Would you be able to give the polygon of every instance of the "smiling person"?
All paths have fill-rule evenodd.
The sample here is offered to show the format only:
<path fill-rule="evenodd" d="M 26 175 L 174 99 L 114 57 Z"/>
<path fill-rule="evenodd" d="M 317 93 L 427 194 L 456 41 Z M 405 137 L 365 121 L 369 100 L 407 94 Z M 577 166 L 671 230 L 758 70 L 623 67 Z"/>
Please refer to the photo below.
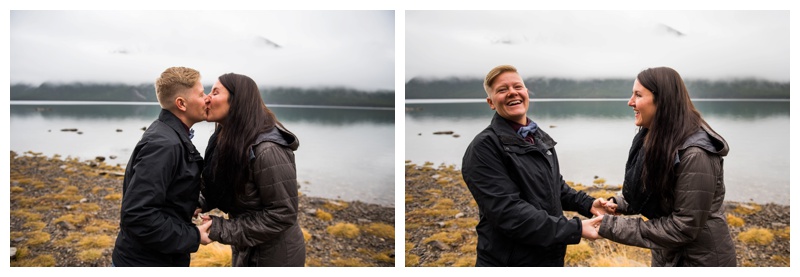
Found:
<path fill-rule="evenodd" d="M 208 122 L 217 122 L 217 128 L 210 138 L 205 154 L 207 163 L 202 175 L 203 185 L 201 207 L 204 212 L 216 208 L 230 215 L 228 219 L 215 216 L 203 216 L 204 220 L 210 222 L 208 238 L 232 246 L 232 266 L 305 266 L 305 244 L 298 220 L 298 192 L 294 151 L 299 147 L 299 139 L 281 125 L 271 111 L 266 107 L 255 82 L 245 75 L 229 73 L 219 77 L 206 99 Z"/>
<path fill-rule="evenodd" d="M 207 233 L 210 223 L 197 226 L 190 221 L 198 204 L 200 192 L 200 173 L 203 168 L 203 159 L 191 141 L 193 134 L 192 125 L 206 119 L 205 97 L 199 71 L 184 67 L 172 67 L 165 70 L 156 81 L 155 86 L 157 97 L 162 109 L 157 119 L 148 127 L 135 147 L 125 170 L 120 213 L 120 228 L 112 254 L 112 266 L 190 266 L 190 253 L 197 251 L 200 244 L 210 243 Z"/>
<path fill-rule="evenodd" d="M 468 147 L 463 158 L 462 175 L 479 208 L 479 223 L 476 227 L 478 237 L 476 266 L 563 266 L 567 244 L 579 244 L 581 237 L 597 237 L 596 226 L 590 226 L 591 221 L 564 217 L 563 210 L 575 211 L 588 218 L 614 212 L 615 204 L 609 203 L 604 199 L 595 199 L 568 186 L 561 175 L 554 140 L 527 116 L 529 101 L 528 90 L 514 66 L 502 65 L 494 68 L 488 73 L 484 81 L 488 106 L 496 112 L 489 126 L 477 135 Z"/>
<path fill-rule="evenodd" d="M 725 190 L 723 174 L 723 158 L 730 151 L 727 142 L 706 123 L 693 105 L 681 76 L 673 68 L 657 67 L 641 71 L 634 82 L 628 106 L 632 107 L 635 114 L 635 125 L 641 128 L 633 140 L 626 165 L 622 195 L 611 198 L 618 205 L 616 212 L 624 214 L 641 214 L 649 220 L 609 215 L 600 219 L 599 235 L 615 242 L 651 249 L 652 255 L 651 266 L 736 266 L 736 253 L 723 209 Z"/>

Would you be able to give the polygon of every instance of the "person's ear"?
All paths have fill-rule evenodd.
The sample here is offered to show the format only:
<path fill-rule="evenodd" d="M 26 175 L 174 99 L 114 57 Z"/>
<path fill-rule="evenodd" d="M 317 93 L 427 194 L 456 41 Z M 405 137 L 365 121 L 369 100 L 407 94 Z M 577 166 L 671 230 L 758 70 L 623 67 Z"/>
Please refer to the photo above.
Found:
<path fill-rule="evenodd" d="M 186 100 L 182 97 L 177 97 L 175 100 L 175 105 L 178 109 L 182 111 L 186 111 L 187 109 L 186 104 Z"/>
<path fill-rule="evenodd" d="M 495 110 L 495 106 L 493 104 L 491 98 L 487 96 L 486 100 L 489 106 L 492 110 Z"/>

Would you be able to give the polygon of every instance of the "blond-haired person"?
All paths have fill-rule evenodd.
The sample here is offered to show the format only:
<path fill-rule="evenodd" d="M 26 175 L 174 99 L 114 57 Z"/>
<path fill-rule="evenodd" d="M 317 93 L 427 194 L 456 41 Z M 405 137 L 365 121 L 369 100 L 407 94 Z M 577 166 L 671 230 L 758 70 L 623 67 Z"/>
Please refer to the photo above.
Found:
<path fill-rule="evenodd" d="M 496 112 L 489 126 L 477 135 L 468 147 L 463 159 L 462 174 L 467 185 L 478 205 L 480 216 L 476 230 L 478 234 L 477 257 L 476 266 L 563 266 L 567 244 L 578 244 L 582 237 L 597 236 L 595 226 L 588 226 L 589 220 L 569 219 L 563 215 L 563 210 L 576 211 L 587 217 L 613 212 L 615 204 L 607 204 L 605 199 L 596 199 L 570 187 L 565 183 L 560 173 L 557 153 L 554 147 L 556 142 L 527 116 L 529 101 L 528 90 L 515 67 L 508 65 L 494 67 L 487 75 L 484 82 L 489 107 Z"/>
<path fill-rule="evenodd" d="M 135 147 L 126 168 L 123 184 L 123 195 L 120 213 L 120 228 L 112 255 L 112 266 L 190 266 L 190 253 L 196 252 L 200 245 L 209 243 L 207 232 L 210 222 L 197 227 L 191 220 L 199 204 L 200 184 L 200 173 L 203 168 L 203 159 L 191 141 L 193 133 L 190 127 L 206 118 L 203 87 L 200 81 L 200 73 L 196 70 L 184 67 L 172 67 L 165 70 L 155 82 L 155 90 L 162 109 L 157 119 L 148 127 Z"/>

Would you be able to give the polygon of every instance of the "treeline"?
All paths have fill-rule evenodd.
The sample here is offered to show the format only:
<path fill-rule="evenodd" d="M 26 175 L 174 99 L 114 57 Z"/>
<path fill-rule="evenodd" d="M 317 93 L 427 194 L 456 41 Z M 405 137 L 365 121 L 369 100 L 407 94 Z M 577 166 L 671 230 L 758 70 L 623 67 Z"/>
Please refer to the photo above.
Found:
<path fill-rule="evenodd" d="M 124 101 L 157 102 L 156 95 L 152 84 L 133 85 L 117 84 L 85 84 L 81 83 L 65 84 L 57 84 L 43 83 L 42 85 L 34 86 L 23 84 L 12 85 L 10 91 L 10 100 L 72 101 Z M 316 105 L 374 107 L 394 107 L 394 91 L 387 90 L 371 91 L 363 91 L 345 88 L 332 88 L 310 89 L 276 87 L 260 89 L 262 97 L 267 104 Z M 210 87 L 205 87 L 206 92 L 210 92 Z"/>
<path fill-rule="evenodd" d="M 627 79 L 608 79 L 578 80 L 554 78 L 528 78 L 524 80 L 531 97 L 542 98 L 627 98 L 631 95 L 632 81 Z M 789 82 L 784 83 L 751 79 L 743 79 L 727 81 L 690 80 L 684 80 L 692 98 L 745 98 L 768 99 L 789 99 Z M 464 79 L 454 78 L 433 80 L 414 78 L 406 83 L 405 99 L 443 99 L 456 98 L 473 99 L 486 97 L 482 79 Z"/>

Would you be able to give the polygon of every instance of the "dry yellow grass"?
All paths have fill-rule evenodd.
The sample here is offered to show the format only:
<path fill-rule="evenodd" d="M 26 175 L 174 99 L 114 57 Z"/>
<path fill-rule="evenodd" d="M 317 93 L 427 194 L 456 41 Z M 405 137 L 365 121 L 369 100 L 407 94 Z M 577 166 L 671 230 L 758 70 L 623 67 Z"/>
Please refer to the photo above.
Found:
<path fill-rule="evenodd" d="M 570 264 L 568 263 L 576 264 L 579 262 L 587 260 L 590 257 L 594 255 L 594 251 L 583 239 L 579 244 L 569 245 L 567 247 L 565 258 L 565 264 Z"/>
<path fill-rule="evenodd" d="M 10 188 L 10 192 L 13 193 L 20 193 L 25 191 L 25 189 L 21 187 L 17 186 L 13 186 Z"/>
<path fill-rule="evenodd" d="M 336 259 L 331 260 L 331 262 L 334 266 L 341 267 L 365 267 L 370 265 L 365 263 L 359 258 L 338 258 Z"/>
<path fill-rule="evenodd" d="M 301 231 L 303 235 L 304 241 L 307 242 L 311 240 L 312 236 L 306 229 L 301 227 Z"/>
<path fill-rule="evenodd" d="M 391 257 L 390 256 L 394 254 L 394 250 L 387 250 L 380 253 L 378 253 L 371 255 L 374 260 L 381 262 L 390 263 L 394 264 L 395 263 L 395 259 Z"/>
<path fill-rule="evenodd" d="M 596 191 L 589 193 L 589 195 L 595 198 L 599 198 L 608 199 L 608 198 L 616 195 L 616 193 L 608 190 L 599 190 L 597 191 Z"/>
<path fill-rule="evenodd" d="M 27 239 L 26 243 L 30 246 L 35 246 L 43 244 L 49 242 L 52 236 L 48 233 L 39 231 L 34 231 L 26 234 Z"/>
<path fill-rule="evenodd" d="M 100 206 L 98 204 L 92 203 L 78 203 L 80 204 L 75 204 L 73 207 L 78 210 L 85 212 L 89 212 L 89 213 L 98 211 L 100 210 Z"/>
<path fill-rule="evenodd" d="M 783 266 L 789 267 L 790 265 L 790 261 L 789 257 L 784 256 L 780 255 L 772 255 L 770 259 L 779 263 Z"/>
<path fill-rule="evenodd" d="M 84 231 L 88 233 L 115 233 L 118 231 L 119 227 L 118 223 L 100 220 L 93 220 L 84 227 Z"/>
<path fill-rule="evenodd" d="M 328 233 L 339 237 L 353 238 L 357 237 L 360 233 L 359 229 L 356 225 L 348 223 L 338 223 L 328 227 L 327 230 Z"/>
<path fill-rule="evenodd" d="M 596 178 L 598 179 L 594 179 L 593 182 L 596 185 L 601 185 L 605 184 L 606 180 L 607 179 L 601 178 Z"/>
<path fill-rule="evenodd" d="M 371 223 L 362 229 L 367 233 L 374 235 L 381 238 L 388 239 L 394 239 L 394 233 L 395 228 L 391 225 L 383 223 Z"/>
<path fill-rule="evenodd" d="M 232 264 L 232 251 L 230 246 L 225 245 L 215 242 L 207 245 L 201 245 L 196 253 L 191 254 L 191 259 L 190 266 L 195 267 L 230 267 Z"/>
<path fill-rule="evenodd" d="M 457 231 L 454 232 L 440 232 L 433 235 L 423 240 L 423 244 L 425 244 L 429 243 L 433 241 L 438 241 L 442 242 L 446 244 L 451 244 L 462 241 L 462 236 L 461 232 Z"/>
<path fill-rule="evenodd" d="M 412 254 L 406 254 L 405 257 L 405 265 L 406 267 L 410 267 L 419 266 L 420 257 L 416 255 Z"/>
<path fill-rule="evenodd" d="M 787 227 L 773 231 L 774 235 L 780 238 L 788 240 L 790 239 L 790 227 L 787 226 Z"/>
<path fill-rule="evenodd" d="M 32 259 L 25 259 L 11 262 L 11 266 L 20 267 L 52 267 L 56 265 L 55 258 L 51 255 L 40 255 Z"/>
<path fill-rule="evenodd" d="M 17 259 L 23 259 L 27 257 L 30 253 L 30 250 L 26 247 L 20 247 L 17 249 L 16 258 Z"/>
<path fill-rule="evenodd" d="M 109 248 L 113 246 L 115 242 L 114 238 L 110 236 L 104 235 L 94 235 L 90 236 L 85 236 L 78 241 L 77 246 L 82 249 L 97 248 Z"/>
<path fill-rule="evenodd" d="M 475 256 L 477 255 L 468 255 L 458 258 L 452 265 L 452 266 L 457 267 L 471 267 L 475 266 L 477 257 Z"/>
<path fill-rule="evenodd" d="M 745 223 L 743 219 L 731 214 L 727 214 L 727 220 L 729 225 L 733 227 L 740 227 L 744 226 Z"/>
<path fill-rule="evenodd" d="M 87 219 L 86 215 L 82 214 L 67 214 L 58 218 L 53 221 L 55 223 L 63 222 L 67 222 L 74 225 L 79 225 L 87 221 Z"/>
<path fill-rule="evenodd" d="M 12 216 L 25 219 L 27 221 L 39 221 L 44 217 L 40 214 L 26 211 L 22 210 L 16 210 L 18 211 L 13 211 L 11 212 L 11 216 Z"/>
<path fill-rule="evenodd" d="M 23 228 L 25 228 L 31 230 L 42 230 L 47 225 L 43 222 L 28 222 L 24 224 L 23 223 Z"/>
<path fill-rule="evenodd" d="M 92 188 L 91 191 L 92 194 L 97 194 L 102 190 L 104 189 L 102 188 L 104 187 L 96 186 Z"/>
<path fill-rule="evenodd" d="M 316 213 L 316 217 L 320 219 L 325 221 L 329 221 L 333 219 L 333 216 L 329 213 L 321 209 L 317 209 Z"/>
<path fill-rule="evenodd" d="M 64 247 L 71 247 L 75 245 L 80 239 L 84 237 L 84 233 L 74 232 L 69 232 L 66 237 L 61 239 L 54 242 L 54 245 Z"/>
<path fill-rule="evenodd" d="M 741 204 L 734 208 L 733 212 L 738 214 L 745 215 L 750 215 L 761 211 L 762 209 L 763 208 L 759 205 L 754 203 L 751 203 L 747 204 Z"/>
<path fill-rule="evenodd" d="M 479 223 L 478 219 L 472 218 L 458 218 L 456 219 L 450 220 L 445 222 L 445 227 L 450 227 L 455 226 L 459 228 L 474 228 Z"/>
<path fill-rule="evenodd" d="M 87 249 L 89 250 L 84 250 L 80 251 L 77 255 L 78 259 L 85 262 L 91 262 L 100 260 L 103 256 L 103 250 L 101 249 Z"/>
<path fill-rule="evenodd" d="M 109 194 L 104 197 L 105 200 L 116 201 L 121 200 L 122 198 L 122 194 L 120 193 L 111 193 L 113 194 Z"/>
<path fill-rule="evenodd" d="M 340 211 L 345 209 L 349 207 L 349 203 L 342 201 L 328 201 L 322 206 L 329 210 L 334 211 Z"/>
<path fill-rule="evenodd" d="M 739 233 L 738 239 L 746 244 L 753 244 L 766 245 L 770 244 L 774 240 L 774 236 L 768 229 L 760 228 L 753 228 L 746 231 Z"/>

